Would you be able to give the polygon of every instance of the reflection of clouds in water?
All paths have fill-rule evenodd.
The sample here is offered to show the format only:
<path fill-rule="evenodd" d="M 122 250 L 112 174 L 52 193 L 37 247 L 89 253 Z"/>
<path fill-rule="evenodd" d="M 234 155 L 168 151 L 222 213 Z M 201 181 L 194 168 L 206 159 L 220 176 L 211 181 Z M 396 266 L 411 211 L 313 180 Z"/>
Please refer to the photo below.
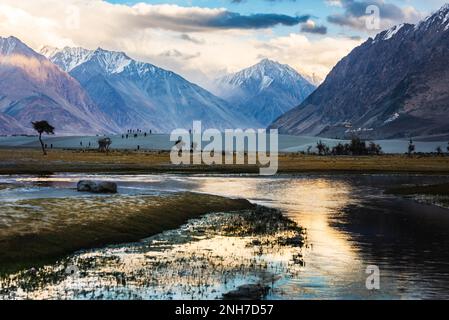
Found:
<path fill-rule="evenodd" d="M 354 276 L 362 275 L 363 265 L 357 247 L 351 240 L 351 236 L 330 226 L 330 220 L 335 216 L 346 206 L 357 203 L 354 189 L 351 184 L 342 180 L 328 178 L 308 177 L 306 178 L 278 178 L 270 179 L 248 178 L 218 179 L 201 178 L 201 191 L 215 194 L 253 199 L 262 204 L 282 209 L 287 216 L 303 227 L 307 229 L 308 242 L 311 246 L 310 250 L 305 250 L 304 256 L 306 263 L 306 267 L 301 274 L 303 280 L 297 279 L 292 280 L 307 286 L 317 282 L 321 283 L 321 287 L 327 288 L 333 285 L 354 280 Z M 358 279 L 362 284 L 364 279 Z M 287 282 L 286 287 L 291 285 Z"/>

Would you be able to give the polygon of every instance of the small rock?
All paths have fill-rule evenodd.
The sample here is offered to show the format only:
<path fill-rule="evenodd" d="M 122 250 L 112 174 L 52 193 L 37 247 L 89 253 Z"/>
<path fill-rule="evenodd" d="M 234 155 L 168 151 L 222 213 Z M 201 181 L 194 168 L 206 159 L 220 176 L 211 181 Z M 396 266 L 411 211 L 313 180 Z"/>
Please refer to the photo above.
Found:
<path fill-rule="evenodd" d="M 80 192 L 103 193 L 113 193 L 113 194 L 117 193 L 118 188 L 116 183 L 112 182 L 100 181 L 96 181 L 84 180 L 79 182 L 77 186 L 77 190 Z"/>

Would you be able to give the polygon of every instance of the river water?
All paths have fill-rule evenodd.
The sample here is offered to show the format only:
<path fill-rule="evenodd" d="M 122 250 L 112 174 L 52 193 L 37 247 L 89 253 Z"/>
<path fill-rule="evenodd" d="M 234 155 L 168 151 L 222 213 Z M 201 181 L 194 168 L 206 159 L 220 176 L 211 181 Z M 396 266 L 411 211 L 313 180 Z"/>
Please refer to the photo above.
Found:
<path fill-rule="evenodd" d="M 0 204 L 26 199 L 74 197 L 80 196 L 74 189 L 76 182 L 82 179 L 110 180 L 118 182 L 120 195 L 155 195 L 170 192 L 189 191 L 246 199 L 261 205 L 281 209 L 284 214 L 306 230 L 307 242 L 301 253 L 304 263 L 293 272 L 286 272 L 281 268 L 273 268 L 269 271 L 275 274 L 274 284 L 267 299 L 449 299 L 449 210 L 394 196 L 384 195 L 383 190 L 388 187 L 449 181 L 449 177 L 413 175 L 283 175 L 275 177 L 263 177 L 243 175 L 125 175 L 56 174 L 51 176 L 0 176 L 0 183 L 21 184 L 19 188 L 0 190 Z M 222 259 L 234 260 L 245 254 L 245 246 L 222 237 L 217 237 L 206 242 L 184 243 L 183 253 L 187 246 L 193 246 L 193 250 L 224 251 Z M 368 290 L 366 286 L 367 268 L 370 264 L 380 268 L 380 290 Z M 256 275 L 247 272 L 226 284 L 226 291 L 251 280 Z M 174 298 L 217 298 L 218 287 L 207 294 L 202 292 L 200 296 L 171 292 Z M 168 298 L 153 288 L 153 294 L 140 295 L 145 298 Z M 270 254 L 271 262 L 279 260 L 291 252 Z M 150 254 L 135 251 L 132 255 L 134 268 L 140 256 Z M 41 294 L 36 297 L 52 297 L 51 293 Z M 119 245 L 110 250 L 123 250 Z M 134 288 L 134 293 L 138 293 L 140 288 Z M 223 248 L 234 248 L 227 251 Z"/>

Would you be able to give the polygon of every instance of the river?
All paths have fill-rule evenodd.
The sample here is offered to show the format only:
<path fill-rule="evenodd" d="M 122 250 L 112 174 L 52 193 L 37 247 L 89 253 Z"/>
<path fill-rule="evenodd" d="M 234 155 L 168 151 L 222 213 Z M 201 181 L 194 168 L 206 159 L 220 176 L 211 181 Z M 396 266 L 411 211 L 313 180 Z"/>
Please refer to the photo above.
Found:
<path fill-rule="evenodd" d="M 303 264 L 289 268 L 289 261 L 283 261 L 283 257 L 292 254 L 287 250 L 283 252 L 266 253 L 265 257 L 271 264 L 269 270 L 273 284 L 267 299 L 449 299 L 449 210 L 432 205 L 422 204 L 413 200 L 383 194 L 383 190 L 388 187 L 415 184 L 447 182 L 449 177 L 414 175 L 332 175 L 320 174 L 282 175 L 275 177 L 264 177 L 244 175 L 115 175 L 56 174 L 49 176 L 0 176 L 0 183 L 21 184 L 19 188 L 0 190 L 0 204 L 27 199 L 80 197 L 73 188 L 78 180 L 85 179 L 109 180 L 118 182 L 120 194 L 133 196 L 144 195 L 154 195 L 184 191 L 204 193 L 246 199 L 258 204 L 279 209 L 289 218 L 305 229 L 307 240 L 301 251 Z M 121 291 L 109 291 L 106 296 L 101 284 L 101 276 L 97 273 L 77 282 L 92 287 L 89 295 L 80 296 L 79 290 L 67 298 L 167 298 L 167 287 L 143 289 L 135 285 L 126 287 L 126 295 Z M 243 273 L 225 279 L 211 277 L 207 279 L 219 284 L 208 291 L 186 291 L 175 284 L 170 287 L 170 297 L 184 299 L 218 298 L 221 291 L 232 289 L 260 277 L 260 271 L 252 273 L 249 269 Z M 245 255 L 248 249 L 236 240 L 218 236 L 198 241 L 183 241 L 177 252 L 196 251 L 200 252 L 223 251 L 220 259 L 231 261 Z M 112 251 L 128 263 L 120 266 L 120 271 L 136 268 L 141 258 L 150 254 L 148 249 L 128 253 L 125 249 L 133 246 L 127 245 L 102 248 L 77 255 L 110 255 Z M 380 268 L 380 290 L 368 290 L 365 283 L 368 276 L 366 269 L 370 264 Z M 53 286 L 39 289 L 34 297 L 47 298 L 62 297 L 54 293 L 59 289 Z M 183 276 L 180 272 L 173 273 L 170 279 L 165 268 L 164 277 L 167 283 L 179 283 Z M 157 259 L 174 251 L 152 250 Z M 173 242 L 173 236 L 182 235 L 184 229 L 166 236 Z M 66 282 L 58 287 L 65 286 L 64 291 L 72 284 Z"/>

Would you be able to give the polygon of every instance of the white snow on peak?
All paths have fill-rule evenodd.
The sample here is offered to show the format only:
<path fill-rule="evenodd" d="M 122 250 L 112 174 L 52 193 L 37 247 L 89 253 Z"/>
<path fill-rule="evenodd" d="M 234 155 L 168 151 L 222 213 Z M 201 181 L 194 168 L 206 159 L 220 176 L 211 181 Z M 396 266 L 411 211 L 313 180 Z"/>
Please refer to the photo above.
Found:
<path fill-rule="evenodd" d="M 84 63 L 90 59 L 93 53 L 94 52 L 83 48 L 77 48 L 65 47 L 64 49 L 60 49 L 49 47 L 43 47 L 40 52 L 42 54 L 48 58 L 54 63 L 60 67 L 63 71 L 69 72 L 78 66 Z"/>
<path fill-rule="evenodd" d="M 130 74 L 136 75 L 141 78 L 157 73 L 172 74 L 171 72 L 159 68 L 149 63 L 135 61 L 123 52 L 110 51 L 99 48 L 95 50 L 89 50 L 82 48 L 73 48 L 67 47 L 63 49 L 58 49 L 50 47 L 42 48 L 41 53 L 49 57 L 50 60 L 66 72 L 70 72 L 79 66 L 83 64 L 91 61 L 99 66 L 106 73 L 111 75 L 116 74 L 120 74 L 126 71 Z"/>
<path fill-rule="evenodd" d="M 109 51 L 99 48 L 93 53 L 93 57 L 95 57 L 101 66 L 110 74 L 118 74 L 123 72 L 127 66 L 129 66 L 133 60 L 124 53 L 120 52 Z"/>
<path fill-rule="evenodd" d="M 442 21 L 443 22 L 441 23 L 446 25 L 444 31 L 445 29 L 445 31 L 449 29 L 449 4 L 446 4 L 445 7 L 446 7 L 445 10 L 445 14 Z"/>
<path fill-rule="evenodd" d="M 233 74 L 225 76 L 218 80 L 218 83 L 231 85 L 236 87 L 241 86 L 249 80 L 251 79 L 260 82 L 260 91 L 268 87 L 273 83 L 274 79 L 282 79 L 286 81 L 289 81 L 301 79 L 305 82 L 309 82 L 305 78 L 300 75 L 297 71 L 290 67 L 268 59 L 264 59 L 257 64 Z"/>
<path fill-rule="evenodd" d="M 415 30 L 421 29 L 422 28 L 426 29 L 428 28 L 435 23 L 440 23 L 440 25 L 445 25 L 444 31 L 445 29 L 445 31 L 449 29 L 449 3 L 448 3 L 444 5 L 438 10 L 419 23 L 415 26 Z"/>
<path fill-rule="evenodd" d="M 387 31 L 383 37 L 382 40 L 388 40 L 394 37 L 405 25 L 406 24 L 401 24 L 396 26 L 395 26 L 391 28 L 388 30 Z"/>
<path fill-rule="evenodd" d="M 99 48 L 94 51 L 78 47 L 65 47 L 64 49 L 60 49 L 46 46 L 42 48 L 40 52 L 63 70 L 67 72 L 70 72 L 79 66 L 93 59 L 107 74 L 115 74 L 122 73 L 125 69 L 133 60 L 124 53 L 120 52 L 109 51 Z"/>
<path fill-rule="evenodd" d="M 149 74 L 153 74 L 157 72 L 158 71 L 162 71 L 162 69 L 158 68 L 151 64 L 142 62 L 134 62 L 133 65 L 134 66 L 133 71 L 136 72 L 139 77 L 142 77 Z"/>
<path fill-rule="evenodd" d="M 55 50 L 50 47 L 44 47 L 40 52 L 45 55 L 62 69 L 67 72 L 70 72 L 79 66 L 91 60 L 95 59 L 99 66 L 105 70 L 108 74 L 115 74 L 122 73 L 125 69 L 133 60 L 124 53 L 120 52 L 109 51 L 99 48 L 94 51 L 78 47 L 73 48 L 67 47 L 61 50 Z"/>

